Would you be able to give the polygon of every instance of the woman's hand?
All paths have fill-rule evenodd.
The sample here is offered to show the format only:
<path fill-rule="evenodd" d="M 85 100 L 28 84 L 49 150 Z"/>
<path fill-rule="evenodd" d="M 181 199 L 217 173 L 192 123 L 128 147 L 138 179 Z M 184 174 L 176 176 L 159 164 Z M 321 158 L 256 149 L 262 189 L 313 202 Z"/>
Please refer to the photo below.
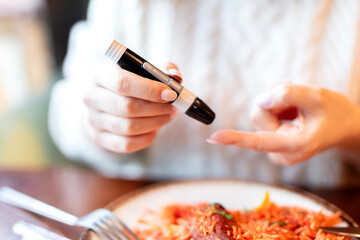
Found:
<path fill-rule="evenodd" d="M 83 99 L 87 109 L 85 116 L 85 129 L 89 136 L 100 146 L 110 151 L 118 153 L 131 153 L 142 149 L 150 145 L 154 140 L 159 129 L 171 121 L 177 115 L 177 109 L 167 102 L 175 100 L 177 96 L 176 92 L 172 90 L 165 84 L 145 78 L 120 68 L 115 64 L 110 61 L 104 61 L 95 72 L 95 82 Z M 181 75 L 176 65 L 168 63 L 165 68 L 175 79 L 181 82 Z"/>
<path fill-rule="evenodd" d="M 259 97 L 258 105 L 252 114 L 252 121 L 259 131 L 255 132 L 248 132 L 229 130 L 222 130 L 215 133 L 207 140 L 209 143 L 220 144 L 233 145 L 258 151 L 268 152 L 269 159 L 276 163 L 286 165 L 292 165 L 308 159 L 317 154 L 330 148 L 337 147 L 345 149 L 350 148 L 355 148 L 360 149 L 360 111 L 359 107 L 352 103 L 344 96 L 338 93 L 318 87 L 292 84 L 287 83 L 277 85 L 267 92 Z"/>

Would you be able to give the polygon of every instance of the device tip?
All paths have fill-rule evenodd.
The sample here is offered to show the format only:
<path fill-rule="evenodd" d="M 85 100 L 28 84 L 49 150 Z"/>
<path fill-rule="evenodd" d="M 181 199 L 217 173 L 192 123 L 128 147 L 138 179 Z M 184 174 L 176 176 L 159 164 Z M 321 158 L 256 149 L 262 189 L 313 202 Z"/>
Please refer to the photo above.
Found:
<path fill-rule="evenodd" d="M 215 114 L 210 108 L 207 104 L 197 97 L 196 98 L 193 103 L 190 107 L 185 113 L 189 116 L 203 123 L 208 125 L 212 123 L 214 120 L 216 116 Z"/>

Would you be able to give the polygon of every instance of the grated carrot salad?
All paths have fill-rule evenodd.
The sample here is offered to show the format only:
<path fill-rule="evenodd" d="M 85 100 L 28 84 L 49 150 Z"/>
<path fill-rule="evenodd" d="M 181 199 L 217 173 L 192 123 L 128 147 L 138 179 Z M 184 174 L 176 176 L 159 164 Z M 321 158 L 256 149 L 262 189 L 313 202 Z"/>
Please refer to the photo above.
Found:
<path fill-rule="evenodd" d="M 318 227 L 325 226 L 332 226 L 340 222 L 340 212 L 329 216 L 319 212 L 310 211 L 299 207 L 295 207 L 279 206 L 269 200 L 268 195 L 260 206 L 251 210 L 244 211 L 234 210 L 227 210 L 220 204 L 216 203 L 210 204 L 206 203 L 202 203 L 194 205 L 184 204 L 176 204 L 163 207 L 159 212 L 148 211 L 139 221 L 140 225 L 135 231 L 141 240 L 193 240 L 202 239 L 227 240 L 242 239 L 246 240 L 255 239 L 271 240 L 278 239 L 284 240 L 288 239 L 311 240 L 309 239 L 324 240 L 330 240 L 334 239 L 338 240 L 351 238 L 322 232 Z"/>

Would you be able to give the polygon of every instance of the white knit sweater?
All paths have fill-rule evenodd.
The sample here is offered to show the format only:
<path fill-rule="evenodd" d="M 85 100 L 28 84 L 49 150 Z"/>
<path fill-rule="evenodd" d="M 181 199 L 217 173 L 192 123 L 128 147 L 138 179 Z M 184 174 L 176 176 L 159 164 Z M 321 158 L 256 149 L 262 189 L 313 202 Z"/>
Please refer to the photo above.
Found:
<path fill-rule="evenodd" d="M 343 163 L 340 156 L 333 150 L 325 152 L 307 161 L 291 167 L 278 166 L 268 161 L 265 154 L 230 146 L 216 146 L 206 143 L 205 139 L 216 130 L 223 129 L 254 130 L 248 116 L 256 96 L 284 78 L 291 78 L 293 82 L 319 85 L 342 93 L 357 101 L 360 94 L 360 1 L 354 0 L 277 0 L 128 0 L 93 0 L 90 4 L 87 21 L 79 23 L 72 28 L 69 49 L 64 66 L 65 79 L 57 83 L 53 90 L 49 118 L 49 125 L 52 137 L 59 148 L 68 157 L 86 162 L 107 175 L 131 178 L 187 178 L 210 177 L 236 177 L 272 182 L 283 182 L 302 185 L 333 186 L 341 184 L 345 181 Z M 215 122 L 207 127 L 182 114 L 162 130 L 151 147 L 133 154 L 112 154 L 101 149 L 88 139 L 82 128 L 81 114 L 84 107 L 81 100 L 82 92 L 91 81 L 91 70 L 96 63 L 104 58 L 104 52 L 114 38 L 159 67 L 166 61 L 173 61 L 180 67 L 184 80 L 184 85 L 210 105 L 217 115 Z"/>

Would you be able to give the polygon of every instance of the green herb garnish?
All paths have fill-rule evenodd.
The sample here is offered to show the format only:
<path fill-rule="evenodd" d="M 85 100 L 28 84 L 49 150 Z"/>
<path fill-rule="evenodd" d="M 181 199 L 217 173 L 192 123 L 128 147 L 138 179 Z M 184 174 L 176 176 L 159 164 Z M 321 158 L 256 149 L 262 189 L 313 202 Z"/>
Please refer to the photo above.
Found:
<path fill-rule="evenodd" d="M 208 209 L 209 208 L 217 206 L 215 205 L 220 205 L 221 206 L 219 203 L 215 202 L 212 203 L 207 206 L 206 206 L 204 210 Z"/>
<path fill-rule="evenodd" d="M 270 222 L 270 225 L 277 224 L 280 226 L 284 226 L 288 224 L 285 222 Z"/>
<path fill-rule="evenodd" d="M 219 211 L 213 210 L 212 213 L 214 213 L 219 214 L 223 216 L 227 219 L 229 219 L 229 220 L 233 218 L 233 216 L 229 214 L 224 211 Z"/>

